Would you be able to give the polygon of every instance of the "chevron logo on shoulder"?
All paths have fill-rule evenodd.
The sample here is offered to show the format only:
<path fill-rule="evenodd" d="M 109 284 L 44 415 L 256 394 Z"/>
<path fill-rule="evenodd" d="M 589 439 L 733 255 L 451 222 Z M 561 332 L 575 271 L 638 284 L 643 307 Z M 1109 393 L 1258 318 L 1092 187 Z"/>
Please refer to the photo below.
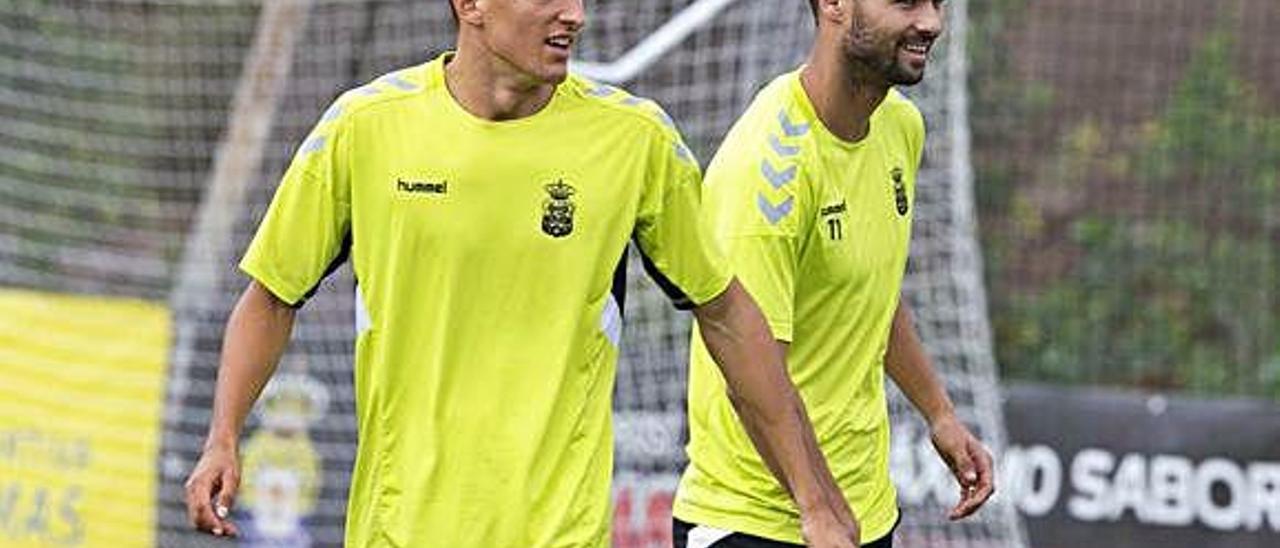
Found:
<path fill-rule="evenodd" d="M 617 88 L 604 84 L 593 82 L 594 86 L 586 90 L 587 94 L 597 97 L 606 97 L 618 92 Z"/>
<path fill-rule="evenodd" d="M 768 200 L 763 193 L 757 193 L 757 206 L 759 210 L 771 225 L 775 225 L 792 211 L 794 203 L 794 198 L 789 196 L 779 204 L 775 205 Z"/>
<path fill-rule="evenodd" d="M 801 150 L 799 146 L 787 145 L 781 142 L 781 140 L 775 134 L 770 134 L 768 137 L 769 144 L 773 151 L 779 156 L 784 158 L 793 156 L 799 153 Z"/>
<path fill-rule="evenodd" d="M 798 124 L 792 123 L 785 110 L 780 110 L 778 114 L 778 119 L 781 127 L 785 135 L 789 137 L 797 137 L 806 134 L 809 129 L 809 123 L 803 123 Z"/>
<path fill-rule="evenodd" d="M 328 138 L 324 135 L 316 135 L 306 140 L 301 146 L 299 150 L 300 154 L 304 155 L 321 151 L 325 146 Z"/>
<path fill-rule="evenodd" d="M 676 157 L 687 163 L 696 163 L 696 162 L 692 153 L 684 143 L 680 141 L 676 141 L 674 145 Z"/>
<path fill-rule="evenodd" d="M 320 119 L 321 122 L 329 122 L 337 119 L 342 113 L 344 108 L 341 103 L 335 102 L 323 114 Z"/>
<path fill-rule="evenodd" d="M 403 77 L 398 73 L 391 73 L 379 79 L 388 83 L 395 87 L 405 91 L 412 91 L 418 88 L 417 86 Z"/>
<path fill-rule="evenodd" d="M 797 168 L 794 164 L 781 171 L 777 170 L 767 159 L 762 159 L 761 164 L 761 174 L 768 183 L 775 189 L 779 189 L 793 180 L 796 176 Z"/>

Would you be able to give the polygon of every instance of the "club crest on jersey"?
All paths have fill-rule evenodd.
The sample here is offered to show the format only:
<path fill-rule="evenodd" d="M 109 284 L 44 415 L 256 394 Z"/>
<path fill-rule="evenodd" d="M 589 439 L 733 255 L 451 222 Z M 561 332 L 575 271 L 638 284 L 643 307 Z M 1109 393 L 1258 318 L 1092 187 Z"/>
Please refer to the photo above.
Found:
<path fill-rule="evenodd" d="M 541 225 L 543 232 L 553 237 L 559 238 L 569 235 L 573 230 L 575 205 L 572 201 L 572 197 L 577 191 L 561 179 L 544 186 L 548 196 L 543 205 L 543 214 Z"/>
<path fill-rule="evenodd" d="M 890 174 L 892 178 L 896 209 L 900 216 L 905 216 L 909 210 L 909 203 L 907 198 L 903 181 L 903 170 L 899 167 L 893 167 Z"/>

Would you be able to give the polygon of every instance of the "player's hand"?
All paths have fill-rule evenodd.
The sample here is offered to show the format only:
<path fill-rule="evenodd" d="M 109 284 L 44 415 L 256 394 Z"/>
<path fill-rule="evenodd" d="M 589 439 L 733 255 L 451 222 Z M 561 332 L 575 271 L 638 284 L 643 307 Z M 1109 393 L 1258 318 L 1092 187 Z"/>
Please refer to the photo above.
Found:
<path fill-rule="evenodd" d="M 191 525 L 198 530 L 208 532 L 217 536 L 238 536 L 238 529 L 228 518 L 239 486 L 240 470 L 236 449 L 232 447 L 210 447 L 205 450 L 185 485 L 188 515 Z"/>
<path fill-rule="evenodd" d="M 858 548 L 860 531 L 857 521 L 850 515 L 842 516 L 833 511 L 807 513 L 801 516 L 802 533 L 806 546 L 816 548 Z"/>
<path fill-rule="evenodd" d="M 994 492 L 993 461 L 989 452 L 953 414 L 933 422 L 931 426 L 931 440 L 935 448 L 957 479 L 960 489 L 960 500 L 948 515 L 949 519 L 956 520 L 969 516 L 979 509 L 990 497 Z"/>

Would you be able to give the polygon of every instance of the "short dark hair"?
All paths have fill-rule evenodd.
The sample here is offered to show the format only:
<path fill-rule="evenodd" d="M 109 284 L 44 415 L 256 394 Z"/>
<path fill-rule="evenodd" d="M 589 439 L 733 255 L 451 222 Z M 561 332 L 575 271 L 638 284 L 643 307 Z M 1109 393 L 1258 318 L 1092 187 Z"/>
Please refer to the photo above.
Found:
<path fill-rule="evenodd" d="M 457 12 L 452 0 L 445 0 L 449 7 L 452 17 L 455 22 L 455 26 L 459 24 L 459 20 Z"/>
<path fill-rule="evenodd" d="M 818 18 L 818 0 L 809 0 L 809 4 L 814 17 L 816 22 Z"/>

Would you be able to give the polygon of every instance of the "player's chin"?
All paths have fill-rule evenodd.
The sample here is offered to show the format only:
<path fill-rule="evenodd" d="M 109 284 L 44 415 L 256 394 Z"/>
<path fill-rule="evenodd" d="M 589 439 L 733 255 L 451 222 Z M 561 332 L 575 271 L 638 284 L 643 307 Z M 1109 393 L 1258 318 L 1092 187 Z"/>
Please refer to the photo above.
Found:
<path fill-rule="evenodd" d="M 556 61 L 545 61 L 541 63 L 534 72 L 537 79 L 546 84 L 556 85 L 561 83 L 567 78 L 568 72 L 568 65 L 567 61 L 554 60 Z"/>
<path fill-rule="evenodd" d="M 553 85 L 557 85 L 563 82 L 567 78 L 568 72 L 567 66 L 562 66 L 555 70 L 547 70 L 540 76 L 544 83 Z"/>
<path fill-rule="evenodd" d="M 558 84 L 566 79 L 569 69 L 570 49 L 566 48 L 553 47 L 547 46 L 538 59 L 537 76 L 547 84 Z"/>
<path fill-rule="evenodd" d="M 900 63 L 893 68 L 889 79 L 893 85 L 909 86 L 917 84 L 922 81 L 925 73 L 925 67 L 923 63 L 917 65 L 913 63 Z"/>

